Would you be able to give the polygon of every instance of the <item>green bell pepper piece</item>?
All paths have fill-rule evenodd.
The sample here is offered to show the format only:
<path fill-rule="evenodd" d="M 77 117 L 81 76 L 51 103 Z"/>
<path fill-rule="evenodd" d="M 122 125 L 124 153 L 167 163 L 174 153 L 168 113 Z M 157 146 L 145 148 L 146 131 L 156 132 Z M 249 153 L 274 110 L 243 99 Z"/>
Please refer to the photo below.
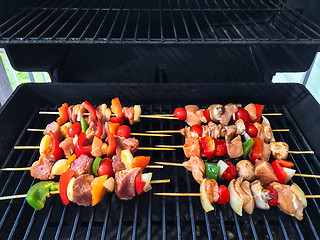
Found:
<path fill-rule="evenodd" d="M 96 157 L 93 163 L 92 168 L 93 174 L 98 177 L 99 177 L 98 170 L 101 159 L 100 157 Z"/>
<path fill-rule="evenodd" d="M 50 196 L 50 192 L 59 190 L 59 183 L 55 183 L 54 181 L 43 181 L 35 184 L 31 187 L 27 193 L 27 195 L 26 199 L 29 204 L 30 205 L 36 210 L 40 210 L 43 208 L 46 201 L 46 198 Z"/>
<path fill-rule="evenodd" d="M 247 158 L 248 155 L 254 144 L 255 143 L 253 139 L 252 138 L 242 143 L 243 149 L 243 157 L 244 159 Z"/>
<path fill-rule="evenodd" d="M 80 120 L 82 131 L 82 132 L 86 133 L 87 130 L 89 126 L 86 120 L 85 120 L 82 116 Z"/>
<path fill-rule="evenodd" d="M 212 179 L 217 180 L 218 175 L 220 168 L 220 167 L 215 164 L 211 163 L 207 163 L 206 161 L 205 166 L 206 178 L 208 179 Z"/>

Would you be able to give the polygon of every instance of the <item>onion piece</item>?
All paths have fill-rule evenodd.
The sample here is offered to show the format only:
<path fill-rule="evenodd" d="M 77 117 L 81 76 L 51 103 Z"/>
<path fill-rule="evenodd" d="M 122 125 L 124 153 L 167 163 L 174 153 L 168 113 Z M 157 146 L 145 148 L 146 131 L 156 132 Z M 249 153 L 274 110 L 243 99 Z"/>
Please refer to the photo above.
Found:
<path fill-rule="evenodd" d="M 65 173 L 65 165 L 67 161 L 67 159 L 61 159 L 57 161 L 53 166 L 51 172 L 51 174 L 56 175 L 61 175 L 64 171 Z"/>
<path fill-rule="evenodd" d="M 243 199 L 238 195 L 234 187 L 235 179 L 232 179 L 230 183 L 229 184 L 228 188 L 230 195 L 230 199 L 229 203 L 232 209 L 240 216 L 242 216 Z"/>
<path fill-rule="evenodd" d="M 114 179 L 115 178 L 111 177 L 107 179 L 103 184 L 107 191 L 108 192 L 113 192 L 114 188 Z"/>
<path fill-rule="evenodd" d="M 121 153 L 121 160 L 125 165 L 127 170 L 128 168 L 128 170 L 132 169 L 133 159 L 133 157 L 130 151 L 128 150 L 122 150 Z"/>
<path fill-rule="evenodd" d="M 141 180 L 145 182 L 146 183 L 144 187 L 143 186 L 143 191 L 146 192 L 152 189 L 150 182 L 152 177 L 152 173 L 150 172 L 148 173 L 143 173 L 141 176 Z"/>
<path fill-rule="evenodd" d="M 307 200 L 305 195 L 302 189 L 295 183 L 293 183 L 290 187 L 292 191 L 299 199 L 303 204 L 304 208 L 307 207 Z"/>
<path fill-rule="evenodd" d="M 262 124 L 265 123 L 270 126 L 271 132 L 271 137 L 270 142 L 275 142 L 274 134 L 273 133 L 270 122 L 269 121 L 266 117 L 262 116 L 263 122 L 262 120 Z"/>
<path fill-rule="evenodd" d="M 224 172 L 228 167 L 228 166 L 224 161 L 220 160 L 219 160 L 217 164 L 217 166 L 218 166 L 220 167 L 218 175 L 218 179 L 221 179 Z"/>
<path fill-rule="evenodd" d="M 205 189 L 205 185 L 207 180 L 205 179 L 201 182 L 200 187 L 200 198 L 203 209 L 207 212 L 214 210 L 214 208 L 210 202 L 207 196 Z"/>
<path fill-rule="evenodd" d="M 285 179 L 285 183 L 287 183 L 290 179 L 291 181 L 291 179 L 294 175 L 296 171 L 296 170 L 289 168 L 283 167 L 283 169 L 285 172 L 287 176 Z"/>
<path fill-rule="evenodd" d="M 134 105 L 134 122 L 140 122 L 141 109 L 140 105 Z"/>
<path fill-rule="evenodd" d="M 72 202 L 73 200 L 73 187 L 75 179 L 74 176 L 69 182 L 67 188 L 67 195 L 68 199 Z"/>

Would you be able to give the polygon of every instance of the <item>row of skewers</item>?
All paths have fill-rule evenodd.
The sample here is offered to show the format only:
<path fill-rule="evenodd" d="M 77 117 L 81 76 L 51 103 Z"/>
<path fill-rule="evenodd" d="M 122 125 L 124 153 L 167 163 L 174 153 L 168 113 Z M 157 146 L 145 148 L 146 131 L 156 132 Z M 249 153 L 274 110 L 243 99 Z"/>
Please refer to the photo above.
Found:
<path fill-rule="evenodd" d="M 122 128 L 120 128 L 120 124 L 122 124 L 123 123 L 123 120 L 121 118 L 124 118 L 124 117 L 126 114 L 124 114 L 126 112 L 122 110 L 124 113 L 122 115 L 120 114 L 120 110 L 115 107 L 113 107 L 111 106 L 111 114 L 109 114 L 109 120 L 113 119 L 112 121 L 106 121 L 106 115 L 104 115 L 102 114 L 102 117 L 100 116 L 100 118 L 95 118 L 93 117 L 95 115 L 93 114 L 94 113 L 92 109 L 93 107 L 92 106 L 90 107 L 89 103 L 86 102 L 84 103 L 85 109 L 91 114 L 88 117 L 86 117 L 86 120 L 84 116 L 86 115 L 84 111 L 82 116 L 81 115 L 80 122 L 80 126 L 82 131 L 74 136 L 78 136 L 78 138 L 77 141 L 79 140 L 80 135 L 83 135 L 81 132 L 86 132 L 86 136 L 85 136 L 87 140 L 90 139 L 90 131 L 89 134 L 87 134 L 88 131 L 87 131 L 91 124 L 91 132 L 95 132 L 93 134 L 91 133 L 91 136 L 93 135 L 93 137 L 92 142 L 94 142 L 94 139 L 96 139 L 96 142 L 99 142 L 99 144 L 98 145 L 101 145 L 101 147 L 98 152 L 100 152 L 100 154 L 96 154 L 97 159 L 99 157 L 103 155 L 106 155 L 108 156 L 111 157 L 109 150 L 109 155 L 107 150 L 112 141 L 106 143 L 109 143 L 109 145 L 107 144 L 107 147 L 105 147 L 106 149 L 105 149 L 106 151 L 102 152 L 103 151 L 102 148 L 103 143 L 102 144 L 100 144 L 101 142 L 100 141 L 101 139 L 103 139 L 103 136 L 108 136 L 107 138 L 109 139 L 109 137 L 111 134 L 116 136 L 119 137 L 118 135 L 114 135 L 118 133 L 117 131 L 115 132 L 115 130 L 111 130 L 112 128 L 111 129 L 109 125 L 110 123 L 118 123 L 119 125 L 117 125 L 117 130 Z M 43 139 L 44 143 L 46 143 L 46 144 L 40 144 L 40 149 L 41 149 L 41 145 L 44 146 L 44 148 L 43 147 L 41 152 L 44 153 L 44 152 L 47 153 L 46 150 L 45 146 L 50 145 L 51 142 L 52 142 L 52 139 L 54 139 L 53 135 L 56 135 L 54 134 L 52 135 L 53 132 L 50 129 L 49 132 L 47 131 L 47 133 L 45 132 L 45 134 L 48 134 L 43 137 L 48 139 L 46 141 Z M 121 156 L 120 162 L 125 162 L 126 163 L 126 160 L 125 159 L 128 159 L 125 157 L 125 154 L 122 154 L 122 151 L 125 153 L 132 153 L 130 150 L 127 149 L 121 149 L 117 153 L 119 154 L 114 156 Z M 72 125 L 77 124 L 79 126 L 78 122 L 73 122 L 72 125 L 70 125 L 69 126 L 64 123 L 60 125 L 60 130 L 62 133 L 63 131 L 66 132 L 66 131 L 62 130 L 64 127 L 62 125 L 64 125 L 65 126 L 65 129 L 68 129 L 68 131 L 67 134 L 65 134 L 65 136 L 69 137 L 69 134 L 71 132 L 72 133 L 72 131 L 70 131 L 70 128 L 72 130 Z M 70 112 L 70 108 L 68 108 L 68 119 L 72 116 L 72 118 L 71 119 L 75 120 L 75 119 L 78 119 L 79 114 L 77 115 L 76 112 Z M 105 130 L 106 132 L 104 133 L 103 130 L 101 131 L 93 128 L 96 127 L 98 128 L 102 121 L 104 124 L 103 124 L 106 127 Z M 120 137 L 126 138 L 125 137 L 128 137 L 131 136 L 128 134 L 128 129 L 125 130 L 122 130 L 124 133 L 122 136 L 120 131 Z M 180 120 L 186 120 L 186 121 L 188 124 L 192 124 L 193 122 L 192 122 L 196 118 L 193 116 L 190 121 L 190 118 L 187 120 L 187 118 L 185 119 L 182 118 Z M 81 124 L 83 122 L 84 123 L 84 120 L 87 122 L 88 125 L 88 128 L 85 131 L 83 131 L 83 129 L 82 128 L 84 124 Z M 212 112 L 218 111 L 216 109 L 219 109 L 217 107 L 214 108 L 212 105 L 210 107 L 209 109 Z M 201 180 L 201 184 L 199 185 L 203 186 L 206 185 L 206 178 L 205 178 Z M 61 120 L 65 114 L 60 114 L 60 117 L 58 118 L 56 123 L 60 122 L 61 123 L 61 121 L 59 121 L 59 119 Z M 121 107 L 120 101 L 113 100 L 113 103 L 117 103 L 116 106 L 119 106 L 119 103 Z M 81 156 L 84 156 L 83 152 L 80 153 L 78 153 L 78 158 L 77 158 L 78 159 L 78 158 L 81 158 Z M 82 137 L 82 141 L 81 142 L 84 143 L 84 145 L 87 145 L 88 144 L 88 142 L 85 142 L 84 138 Z M 61 166 L 60 169 L 65 169 L 65 163 L 64 164 L 61 163 Z M 86 177 L 81 177 L 86 179 L 93 179 L 90 177 L 87 176 Z M 200 125 L 200 124 L 193 124 L 190 128 L 195 128 L 194 125 Z M 194 133 L 198 135 L 198 138 L 199 138 L 199 136 L 203 137 L 202 134 Z M 108 112 L 109 113 L 109 111 L 106 110 L 101 111 L 102 113 Z M 132 164 L 132 161 L 129 161 L 129 163 L 125 165 L 127 165 L 130 166 L 130 164 Z M 93 143 L 91 148 L 90 154 L 92 154 L 92 152 L 91 152 L 93 148 Z M 51 149 L 49 150 L 50 153 L 53 153 L 54 151 L 52 152 L 52 146 Z M 202 191 L 203 192 L 208 195 L 208 191 Z M 203 130 L 205 129 L 205 125 L 202 126 L 199 126 L 203 128 Z M 104 189 L 106 189 L 106 191 L 111 189 L 106 187 Z M 129 120 L 130 123 L 132 122 L 132 120 L 130 121 L 130 117 L 127 118 Z M 94 120 L 99 119 L 96 124 Z M 59 108 L 59 111 L 61 113 L 62 111 L 61 108 Z M 199 114 L 197 115 L 197 113 L 199 110 L 196 110 L 196 115 L 199 116 Z M 133 108 L 133 110 L 138 108 L 136 106 Z M 111 117 L 112 114 L 114 114 L 115 115 L 115 117 Z M 186 135 L 186 131 L 188 130 L 186 128 L 184 130 Z M 72 186 L 74 186 L 74 182 L 75 180 L 73 180 Z M 214 139 L 212 138 L 214 140 L 213 142 L 214 142 L 219 139 Z M 91 180 L 85 181 L 88 182 L 89 181 L 90 182 L 91 181 L 92 184 L 93 180 L 92 181 Z M 64 107 L 64 109 L 67 109 L 66 106 L 61 106 Z M 167 116 L 160 116 L 164 118 L 166 118 Z M 122 127 L 126 125 L 122 125 L 121 127 L 123 128 L 126 128 L 126 127 Z M 208 125 L 213 122 L 209 121 Z M 71 199 L 72 199 L 72 197 L 71 194 L 69 194 L 69 197 L 71 196 Z M 229 106 L 225 106 L 227 110 Z M 210 134 L 207 135 L 206 137 L 209 137 L 210 136 Z M 50 136 L 50 141 L 48 137 L 46 137 L 46 136 Z M 203 146 L 205 144 L 201 143 L 201 146 Z M 86 184 L 88 187 L 89 185 L 91 186 L 91 184 Z M 188 109 L 188 106 L 187 105 L 185 109 Z M 176 111 L 175 111 L 175 116 L 177 116 Z M 185 165 L 186 167 L 190 167 L 191 166 Z M 105 179 L 104 180 L 105 180 L 109 178 L 104 177 Z M 243 121 L 243 119 L 241 118 L 238 118 Z M 219 120 L 220 121 L 222 120 L 216 119 L 215 121 Z M 233 114 L 231 114 L 231 115 L 228 113 L 230 116 L 232 116 Z M 206 123 L 204 121 L 200 123 Z M 109 136 L 107 132 L 109 130 Z M 59 169 L 59 167 L 56 167 L 56 169 Z M 100 190 L 102 185 L 100 184 Z M 222 156 L 218 154 L 218 155 L 215 156 Z M 229 121 L 231 120 L 231 117 L 230 117 Z M 196 157 L 196 156 L 191 156 L 191 157 Z M 98 177 L 106 176 L 104 175 Z M 121 115 L 120 118 L 119 118 L 119 115 Z M 97 139 L 97 138 L 100 138 L 100 140 Z M 66 152 L 63 153 L 66 155 Z M 140 109 L 140 113 L 141 113 L 141 109 Z M 203 112 L 207 111 L 207 110 L 205 110 Z M 225 126 L 225 127 L 229 127 L 229 126 Z M 238 135 L 242 135 L 243 133 Z M 211 146 L 211 150 L 212 150 L 212 146 Z M 226 113 L 227 111 L 223 112 Z M 75 145 L 77 145 L 77 142 L 76 143 Z M 74 110 L 74 107 L 72 108 Z M 190 116 L 190 113 L 189 113 L 189 116 Z M 67 119 L 64 117 L 64 119 Z M 114 119 L 117 118 L 117 120 Z M 100 121 L 100 124 L 98 123 Z M 115 121 L 115 122 L 112 122 L 112 121 Z M 193 131 L 190 131 L 190 132 L 193 132 Z M 53 186 L 52 184 L 50 186 Z M 79 184 L 76 184 L 78 186 Z M 62 192 L 65 192 L 65 191 L 62 191 Z M 202 197 L 202 200 L 204 197 Z M 122 198 L 122 199 L 125 199 L 125 198 Z M 82 113 L 82 111 L 80 111 Z M 64 172 L 62 174 L 64 174 Z M 103 182 L 103 180 L 101 180 Z"/>

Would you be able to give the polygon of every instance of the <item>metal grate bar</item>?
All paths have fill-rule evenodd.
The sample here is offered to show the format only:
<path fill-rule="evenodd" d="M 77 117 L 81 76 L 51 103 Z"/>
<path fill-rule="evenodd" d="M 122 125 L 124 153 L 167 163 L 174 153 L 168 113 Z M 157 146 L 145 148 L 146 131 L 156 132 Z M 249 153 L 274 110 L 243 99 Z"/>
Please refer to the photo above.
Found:
<path fill-rule="evenodd" d="M 134 240 L 136 239 L 137 231 L 137 219 L 138 215 L 139 203 L 139 198 L 136 198 L 135 201 L 135 205 L 134 218 L 133 225 L 132 238 L 130 239 Z"/>
<path fill-rule="evenodd" d="M 122 231 L 121 231 L 123 220 L 124 205 L 124 201 L 126 200 L 121 200 L 120 214 L 119 217 L 117 235 L 117 240 L 120 240 L 121 239 L 121 235 Z"/>
<path fill-rule="evenodd" d="M 252 216 L 250 214 L 249 218 L 250 222 L 250 227 L 251 227 L 254 239 L 257 240 L 258 238 L 256 230 L 254 224 Z"/>
<path fill-rule="evenodd" d="M 184 15 L 181 7 L 180 0 L 178 0 L 178 5 L 180 10 L 180 14 L 183 22 L 186 33 L 189 40 L 190 42 L 191 40 L 190 31 L 189 31 Z"/>
<path fill-rule="evenodd" d="M 110 6 L 110 7 L 104 17 L 101 23 L 100 24 L 98 29 L 95 34 L 93 38 L 93 41 L 97 39 L 98 35 L 100 32 L 102 28 L 102 27 L 104 24 L 106 20 L 106 19 L 111 11 L 112 4 L 113 5 L 116 1 L 117 0 L 113 0 L 113 1 Z"/>
<path fill-rule="evenodd" d="M 263 213 L 263 217 L 266 227 L 268 234 L 270 240 L 273 240 L 272 232 L 271 231 L 268 220 L 267 219 L 265 213 Z"/>
<path fill-rule="evenodd" d="M 139 28 L 140 20 L 142 9 L 143 2 L 144 1 L 140 0 L 140 9 L 139 9 L 137 18 L 135 30 L 134 37 L 134 42 L 138 41 L 137 40 L 137 36 Z"/>
<path fill-rule="evenodd" d="M 189 8 L 189 10 L 191 14 L 193 20 L 200 35 L 201 39 L 201 41 L 204 41 L 204 37 L 201 30 L 198 22 L 193 12 L 193 11 L 190 6 L 189 1 L 190 0 L 186 0 L 187 4 Z"/>
<path fill-rule="evenodd" d="M 218 208 L 219 214 L 220 223 L 222 232 L 223 236 L 222 234 L 224 240 L 227 240 L 227 238 L 228 240 L 225 226 L 223 214 L 221 208 Z"/>
<path fill-rule="evenodd" d="M 236 213 L 233 211 L 232 211 L 234 218 L 235 222 L 238 235 L 239 240 L 242 240 L 243 239 L 240 226 L 238 221 Z"/>
<path fill-rule="evenodd" d="M 75 239 L 75 237 L 78 225 L 81 212 L 81 208 L 79 205 L 77 208 L 77 211 L 73 226 L 71 234 L 70 239 L 71 240 Z"/>
<path fill-rule="evenodd" d="M 93 210 L 92 210 L 88 226 L 87 230 L 86 237 L 87 240 L 90 239 L 90 235 L 92 230 L 93 223 L 96 209 L 96 207 L 93 207 Z"/>
<path fill-rule="evenodd" d="M 63 210 L 59 223 L 55 236 L 54 240 L 58 240 L 60 235 L 63 224 L 66 214 L 68 206 L 64 206 L 63 209 Z"/>
<path fill-rule="evenodd" d="M 106 212 L 103 224 L 102 232 L 101 237 L 101 239 L 105 239 L 108 223 L 109 216 L 111 203 L 112 197 L 114 195 L 110 194 L 107 194 L 107 203 Z"/>
<path fill-rule="evenodd" d="M 89 12 L 89 10 L 86 10 L 84 14 L 82 16 L 77 22 L 74 26 L 69 32 L 65 38 L 68 39 L 69 39 L 71 35 L 76 29 L 79 25 L 81 26 L 83 24 L 80 24 Z M 97 0 L 96 0 L 94 1 L 93 1 L 91 6 L 95 6 L 93 5 L 95 4 Z M 75 15 L 77 12 L 76 10 Z M 93 17 L 92 20 L 94 19 Z"/>
<path fill-rule="evenodd" d="M 56 196 L 54 197 L 55 199 L 51 202 L 48 214 L 47 213 L 46 218 L 43 224 L 39 238 L 39 240 L 43 239 L 44 236 L 47 229 L 47 226 L 53 210 L 56 200 Z"/>
<path fill-rule="evenodd" d="M 36 213 L 36 211 L 34 211 L 30 220 L 26 231 L 24 236 L 23 240 L 26 240 L 27 239 L 29 235 L 35 219 Z"/>
<path fill-rule="evenodd" d="M 130 9 L 127 14 L 127 15 L 122 31 L 120 38 L 121 43 L 122 42 L 124 37 L 125 31 L 127 27 L 128 22 L 130 14 L 132 13 L 132 10 L 133 0 L 131 0 Z"/>
<path fill-rule="evenodd" d="M 168 0 L 169 9 L 170 13 L 171 21 L 172 21 L 172 25 L 174 33 L 175 41 L 178 41 L 177 31 L 173 15 L 173 13 L 171 5 L 171 0 Z"/>
<path fill-rule="evenodd" d="M 190 216 L 191 226 L 192 233 L 193 239 L 196 239 L 196 233 L 195 220 L 193 206 L 192 201 L 192 197 L 188 197 L 189 207 Z M 185 170 L 186 177 L 187 191 L 190 192 L 191 192 L 190 181 L 189 175 L 189 171 L 187 170 Z M 208 234 L 209 236 L 209 231 Z"/>
<path fill-rule="evenodd" d="M 122 0 L 120 5 L 119 10 L 118 10 L 113 22 L 111 27 L 107 36 L 107 40 L 108 42 L 111 37 L 111 35 L 113 31 L 117 21 L 120 13 L 122 10 L 122 6 L 124 2 L 124 0 Z"/>

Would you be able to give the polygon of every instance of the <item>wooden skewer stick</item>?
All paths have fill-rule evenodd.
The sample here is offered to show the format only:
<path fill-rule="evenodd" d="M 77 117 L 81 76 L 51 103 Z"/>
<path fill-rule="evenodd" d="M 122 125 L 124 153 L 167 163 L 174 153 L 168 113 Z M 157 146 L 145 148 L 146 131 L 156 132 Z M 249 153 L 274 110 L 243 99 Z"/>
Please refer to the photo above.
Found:
<path fill-rule="evenodd" d="M 282 116 L 282 113 L 264 113 L 261 115 L 266 116 Z M 174 114 L 158 114 L 156 115 L 147 115 L 150 116 L 157 116 L 170 117 L 174 117 Z"/>
<path fill-rule="evenodd" d="M 153 193 L 154 195 L 161 196 L 175 196 L 190 197 L 188 196 L 193 197 L 199 197 L 201 196 L 200 193 Z M 320 195 L 307 195 L 304 197 L 309 198 L 320 198 Z"/>
<path fill-rule="evenodd" d="M 20 194 L 22 195 L 18 195 L 6 196 L 0 197 L 0 201 L 3 200 L 8 200 L 12 199 L 25 198 L 27 197 L 27 194 Z M 48 194 L 52 195 L 55 194 L 59 194 L 59 191 L 52 191 Z"/>
<path fill-rule="evenodd" d="M 166 114 L 164 115 L 140 115 L 141 118 L 148 118 L 165 119 L 179 119 L 172 116 L 174 115 L 170 114 Z M 52 111 L 39 111 L 39 114 L 46 115 L 59 115 L 59 112 L 54 111 L 50 112 Z M 90 113 L 84 113 L 85 117 L 86 116 L 90 115 Z M 111 116 L 116 116 L 113 114 L 111 114 Z"/>
<path fill-rule="evenodd" d="M 16 195 L 6 196 L 0 197 L 0 201 L 3 200 L 8 200 L 22 198 L 26 198 L 27 196 L 27 194 L 22 194 L 20 195 Z M 162 180 L 151 180 L 150 183 L 151 184 L 169 183 L 170 183 L 171 180 L 169 179 L 164 179 Z M 49 191 L 49 196 L 46 197 L 49 197 L 54 194 L 59 194 L 59 191 L 51 191 L 50 193 Z"/>
<path fill-rule="evenodd" d="M 156 147 L 163 148 L 175 148 L 175 149 L 179 148 L 183 148 L 183 145 L 156 145 Z M 288 153 L 295 154 L 314 154 L 314 151 L 288 151 Z"/>
<path fill-rule="evenodd" d="M 30 167 L 21 167 L 19 168 L 4 168 L 0 169 L 0 171 L 28 171 L 32 168 Z M 155 169 L 161 169 L 164 167 L 160 165 L 147 165 L 146 168 Z"/>
<path fill-rule="evenodd" d="M 150 131 L 146 131 L 146 133 L 180 133 L 180 130 L 152 130 Z M 273 132 L 288 132 L 291 130 L 287 129 L 272 129 Z"/>
<path fill-rule="evenodd" d="M 162 150 L 166 151 L 170 151 L 177 150 L 171 147 L 165 148 L 167 147 L 138 147 L 138 150 L 156 150 L 160 151 Z M 32 150 L 40 149 L 40 146 L 14 146 L 14 149 L 17 150 L 27 150 L 34 149 Z"/>
<path fill-rule="evenodd" d="M 190 165 L 185 165 L 181 163 L 177 163 L 165 162 L 155 162 L 153 163 L 167 166 L 187 167 Z M 295 173 L 294 176 L 301 177 L 317 178 L 320 178 L 320 175 L 307 174 L 303 174 Z"/>
<path fill-rule="evenodd" d="M 173 135 L 161 134 L 157 134 L 141 133 L 131 133 L 131 135 L 136 136 L 150 136 L 165 137 L 170 137 Z M 28 128 L 27 131 L 34 132 L 43 132 L 46 130 L 44 129 L 40 129 Z"/>

